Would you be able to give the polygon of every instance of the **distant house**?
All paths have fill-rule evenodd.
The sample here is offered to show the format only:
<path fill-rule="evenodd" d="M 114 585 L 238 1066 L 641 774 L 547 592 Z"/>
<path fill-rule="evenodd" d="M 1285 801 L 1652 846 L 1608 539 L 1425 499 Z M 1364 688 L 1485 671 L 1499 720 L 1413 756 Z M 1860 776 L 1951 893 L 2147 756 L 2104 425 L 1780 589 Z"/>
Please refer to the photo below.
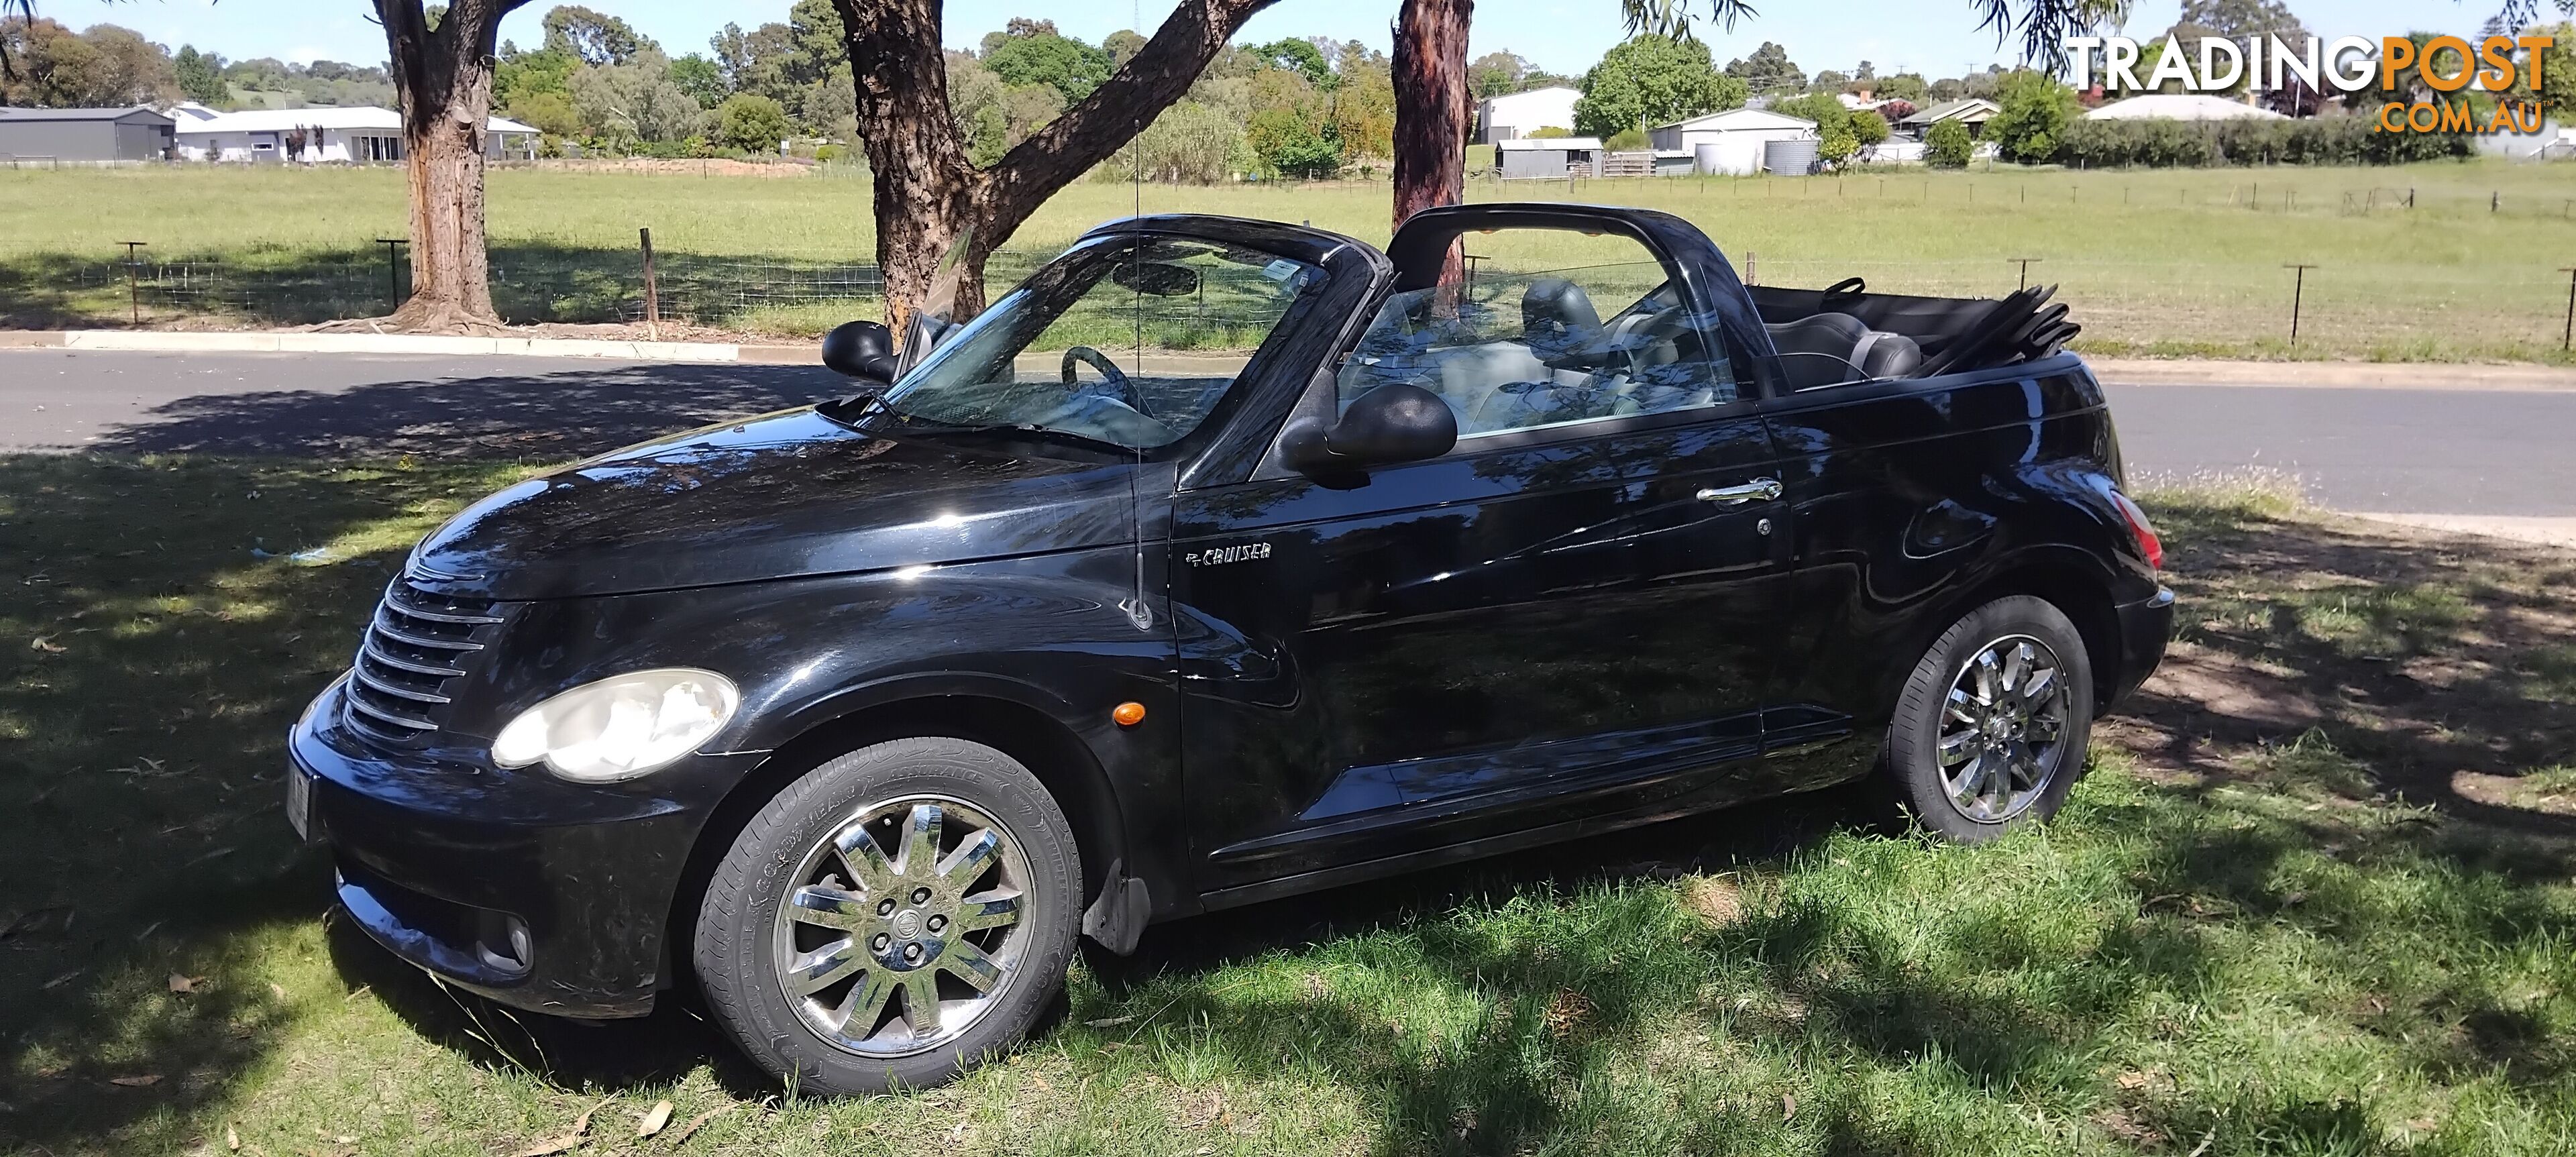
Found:
<path fill-rule="evenodd" d="M 230 162 L 389 163 L 403 160 L 403 131 L 399 112 L 376 106 L 316 107 L 219 112 L 193 103 L 176 107 L 176 140 L 181 154 L 191 160 Z M 485 156 L 497 160 L 534 158 L 537 128 L 494 115 L 487 120 Z M 289 148 L 289 134 L 301 132 L 313 138 L 299 157 Z"/>
<path fill-rule="evenodd" d="M 116 108 L 0 108 L 0 159 L 19 161 L 40 158 L 55 162 L 84 163 L 157 160 L 165 158 L 173 141 L 174 120 L 145 105 Z"/>
<path fill-rule="evenodd" d="M 1658 126 L 1649 131 L 1654 150 L 1690 156 L 1694 171 L 1748 176 L 1762 171 L 1765 145 L 1771 141 L 1804 139 L 1816 136 L 1816 125 L 1812 121 L 1772 111 L 1747 107 L 1706 114 Z"/>
<path fill-rule="evenodd" d="M 2181 121 L 2212 121 L 2242 119 L 2280 120 L 2289 118 L 2276 111 L 2256 105 L 2205 94 L 2172 94 L 2153 93 L 2135 96 L 2101 105 L 2083 114 L 2089 120 L 2167 119 Z"/>
<path fill-rule="evenodd" d="M 1491 143 L 1527 137 L 1540 128 L 1572 129 L 1574 122 L 1573 106 L 1581 95 L 1577 89 L 1558 86 L 1488 98 L 1479 104 L 1476 143 Z"/>
<path fill-rule="evenodd" d="M 1587 176 L 1599 176 L 1601 171 L 1602 141 L 1592 137 L 1555 137 L 1551 138 L 1515 138 L 1495 142 L 1498 151 L 1500 175 L 1505 178 L 1565 178 L 1570 171 Z"/>
<path fill-rule="evenodd" d="M 1985 123 L 2001 111 L 1995 102 L 1981 98 L 1965 98 L 1939 103 L 1921 109 L 1901 119 L 1893 127 L 1898 131 L 1920 141 L 1935 123 L 1956 120 L 1966 125 L 1972 138 L 1981 139 Z"/>

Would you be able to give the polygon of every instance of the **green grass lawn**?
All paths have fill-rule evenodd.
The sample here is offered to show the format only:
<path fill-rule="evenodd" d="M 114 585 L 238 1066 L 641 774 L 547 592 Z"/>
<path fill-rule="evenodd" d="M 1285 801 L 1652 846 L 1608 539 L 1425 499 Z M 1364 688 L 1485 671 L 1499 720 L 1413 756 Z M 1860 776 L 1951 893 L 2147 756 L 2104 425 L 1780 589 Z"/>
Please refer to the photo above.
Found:
<path fill-rule="evenodd" d="M 2111 172 L 1899 170 L 1820 179 L 1669 178 L 1473 185 L 1470 200 L 1572 198 L 1670 209 L 1705 227 L 1741 268 L 1764 283 L 1819 286 L 1856 274 L 1883 291 L 1995 296 L 2017 285 L 2016 257 L 2038 258 L 2031 278 L 2062 285 L 2091 352 L 2191 356 L 2567 360 L 2560 346 L 2576 237 L 2576 190 L 2568 166 L 2493 164 Z M 810 302 L 850 291 L 846 268 L 874 260 L 867 182 L 847 177 L 764 178 L 502 169 L 490 175 L 490 225 L 503 309 L 519 320 L 606 320 L 638 294 L 637 228 L 652 228 L 673 308 L 711 323 L 764 332 L 811 333 L 840 312 Z M 273 170 L 199 168 L 0 172 L 0 319 L 16 324 L 114 323 L 126 310 L 118 241 L 146 240 L 155 259 L 215 258 L 274 283 L 247 321 L 298 322 L 383 309 L 383 238 L 404 233 L 402 175 L 392 169 Z M 1308 222 L 1381 243 L 1390 229 L 1387 185 L 1146 186 L 1144 211 L 1203 211 Z M 1139 193 L 1125 186 L 1085 181 L 1060 193 L 1010 242 L 1014 248 L 1050 252 L 1096 223 L 1133 212 Z M 2309 263 L 2298 343 L 2289 342 L 2292 263 Z M 1503 264 L 1545 263 L 1548 252 L 1489 253 Z M 201 301 L 193 282 L 165 303 L 165 314 Z"/>
<path fill-rule="evenodd" d="M 280 812 L 281 736 L 306 699 L 345 664 L 367 607 L 413 537 L 524 466 L 420 460 L 321 463 L 93 455 L 0 459 L 0 776 L 0 1154 L 321 1154 L 515 1154 L 589 1120 L 585 1153 L 1519 1153 L 2552 1155 L 2576 1150 L 2576 675 L 2576 563 L 2564 556 L 2326 517 L 2262 491 L 2168 490 L 2151 503 L 2171 542 L 2183 633 L 2165 673 L 2102 731 L 2098 761 L 2057 824 L 1981 848 L 1946 847 L 1843 828 L 1833 798 L 1788 801 L 1158 929 L 1132 971 L 1074 977 L 1063 1021 L 1025 1049 L 946 1090 L 825 1104 L 764 1084 L 678 1003 L 649 1020 L 586 1030 L 521 1016 L 438 987 L 327 915 L 327 866 L 294 847 Z M 667 1099 L 675 1123 L 639 1143 L 636 1119 Z"/>

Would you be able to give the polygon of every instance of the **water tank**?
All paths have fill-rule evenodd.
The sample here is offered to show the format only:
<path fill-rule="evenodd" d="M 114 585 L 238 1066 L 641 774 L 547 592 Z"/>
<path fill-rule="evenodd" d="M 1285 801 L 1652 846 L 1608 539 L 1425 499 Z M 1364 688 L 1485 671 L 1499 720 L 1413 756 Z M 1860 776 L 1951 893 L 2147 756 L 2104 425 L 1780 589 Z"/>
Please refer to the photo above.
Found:
<path fill-rule="evenodd" d="M 1716 143 L 1701 143 L 1694 146 L 1693 172 L 1700 174 L 1716 174 L 1724 172 L 1723 146 Z"/>
<path fill-rule="evenodd" d="M 1816 163 L 1818 142 L 1813 138 L 1775 140 L 1764 144 L 1764 170 L 1774 175 L 1804 176 L 1811 173 Z"/>

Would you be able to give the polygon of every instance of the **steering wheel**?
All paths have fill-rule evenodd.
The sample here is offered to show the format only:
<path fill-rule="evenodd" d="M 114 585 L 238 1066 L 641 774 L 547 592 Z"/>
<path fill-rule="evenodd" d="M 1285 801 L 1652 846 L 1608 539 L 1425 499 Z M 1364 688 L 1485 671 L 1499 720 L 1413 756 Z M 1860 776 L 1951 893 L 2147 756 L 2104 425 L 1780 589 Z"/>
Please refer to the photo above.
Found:
<path fill-rule="evenodd" d="M 1060 367 L 1061 380 L 1067 388 L 1080 389 L 1076 366 L 1077 362 L 1088 363 L 1103 374 L 1102 389 L 1094 392 L 1106 394 L 1114 390 L 1113 400 L 1119 401 L 1142 414 L 1152 416 L 1131 379 L 1109 358 L 1093 347 L 1075 344 L 1065 351 Z"/>

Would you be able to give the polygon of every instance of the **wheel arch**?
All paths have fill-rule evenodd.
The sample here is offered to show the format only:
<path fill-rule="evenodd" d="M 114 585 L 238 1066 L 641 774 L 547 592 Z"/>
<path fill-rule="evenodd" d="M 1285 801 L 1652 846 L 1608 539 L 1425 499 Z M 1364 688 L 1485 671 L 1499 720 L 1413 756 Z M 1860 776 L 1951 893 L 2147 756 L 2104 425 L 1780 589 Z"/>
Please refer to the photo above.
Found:
<path fill-rule="evenodd" d="M 840 754 L 894 739 L 932 737 L 961 739 L 993 747 L 1025 766 L 1048 790 L 1071 824 L 1084 875 L 1082 905 L 1087 908 L 1103 889 L 1111 863 L 1127 858 L 1127 825 L 1106 771 L 1088 745 L 1061 719 L 1031 702 L 1018 686 L 940 683 L 874 688 L 872 694 L 845 696 L 836 709 L 814 714 L 723 796 L 695 837 L 666 923 L 667 976 L 676 987 L 685 968 L 698 910 L 715 868 L 752 817 L 789 785 Z"/>
<path fill-rule="evenodd" d="M 2111 580 L 2092 559 L 2072 550 L 2036 550 L 2012 557 L 1971 585 L 1933 628 L 1932 639 L 1975 609 L 2001 598 L 2017 595 L 2036 597 L 2053 605 L 2072 622 L 2084 644 L 2095 693 L 2093 711 L 2097 719 L 2104 712 L 2108 697 L 2105 689 L 2121 686 L 2121 638 Z"/>

